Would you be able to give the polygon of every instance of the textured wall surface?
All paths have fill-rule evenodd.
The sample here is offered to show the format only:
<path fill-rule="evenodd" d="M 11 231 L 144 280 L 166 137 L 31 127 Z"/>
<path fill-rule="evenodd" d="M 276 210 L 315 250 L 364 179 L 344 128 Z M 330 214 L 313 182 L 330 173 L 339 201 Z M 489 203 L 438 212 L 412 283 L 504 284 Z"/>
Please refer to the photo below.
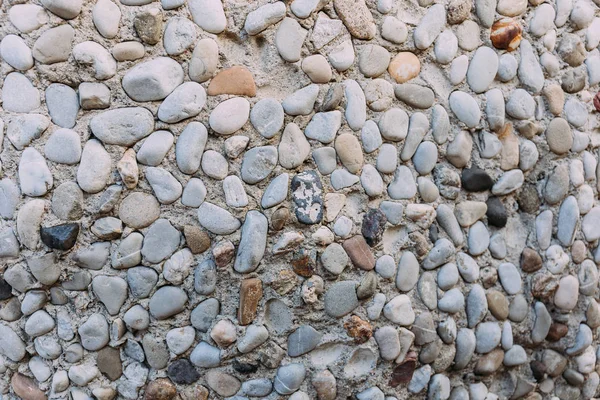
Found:
<path fill-rule="evenodd" d="M 598 278 L 600 226 L 597 96 L 600 73 L 600 0 L 290 0 L 0 0 L 0 399 L 265 399 L 376 400 L 411 399 L 591 399 L 598 393 L 597 330 L 600 325 Z"/>

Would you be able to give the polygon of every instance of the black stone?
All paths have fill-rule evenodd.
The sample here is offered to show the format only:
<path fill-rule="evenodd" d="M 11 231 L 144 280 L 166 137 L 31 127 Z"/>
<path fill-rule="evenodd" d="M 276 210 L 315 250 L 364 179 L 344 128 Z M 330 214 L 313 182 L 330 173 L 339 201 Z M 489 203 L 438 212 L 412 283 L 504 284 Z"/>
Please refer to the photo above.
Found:
<path fill-rule="evenodd" d="M 244 374 L 250 374 L 256 372 L 258 369 L 258 365 L 253 364 L 249 363 L 241 362 L 236 359 L 234 359 L 232 363 L 233 368 L 238 372 Z"/>
<path fill-rule="evenodd" d="M 315 224 L 320 223 L 323 217 L 323 202 L 322 198 L 323 188 L 318 175 L 315 171 L 307 171 L 296 175 L 292 180 L 291 185 L 292 196 L 295 206 L 295 213 L 299 222 L 306 224 Z"/>
<path fill-rule="evenodd" d="M 545 378 L 546 368 L 546 366 L 542 363 L 538 361 L 534 360 L 530 362 L 530 366 L 532 373 L 534 377 L 538 382 Z"/>
<path fill-rule="evenodd" d="M 494 183 L 491 177 L 483 170 L 476 167 L 471 168 L 463 170 L 461 179 L 462 187 L 467 191 L 472 192 L 476 192 L 485 191 L 491 189 Z"/>
<path fill-rule="evenodd" d="M 169 365 L 167 370 L 167 374 L 170 379 L 175 383 L 180 384 L 190 384 L 196 382 L 200 377 L 198 372 L 188 359 L 178 359 Z"/>
<path fill-rule="evenodd" d="M 75 245 L 80 228 L 78 223 L 68 223 L 49 227 L 41 227 L 40 232 L 42 242 L 46 245 L 51 248 L 65 251 L 70 249 Z"/>
<path fill-rule="evenodd" d="M 517 202 L 521 211 L 527 213 L 532 214 L 536 214 L 539 209 L 540 205 L 540 200 L 536 189 L 534 185 L 530 184 L 525 184 L 521 189 L 517 197 Z"/>
<path fill-rule="evenodd" d="M 501 228 L 505 226 L 507 222 L 507 214 L 506 210 L 504 206 L 498 197 L 490 197 L 486 203 L 488 208 L 486 213 L 488 220 L 488 224 Z"/>
<path fill-rule="evenodd" d="M 8 299 L 13 296 L 12 295 L 12 289 L 11 285 L 4 280 L 0 275 L 0 300 L 4 300 Z"/>
<path fill-rule="evenodd" d="M 385 226 L 387 222 L 387 218 L 383 212 L 378 209 L 369 209 L 363 218 L 361 232 L 366 241 L 369 246 L 373 247 L 381 241 Z"/>

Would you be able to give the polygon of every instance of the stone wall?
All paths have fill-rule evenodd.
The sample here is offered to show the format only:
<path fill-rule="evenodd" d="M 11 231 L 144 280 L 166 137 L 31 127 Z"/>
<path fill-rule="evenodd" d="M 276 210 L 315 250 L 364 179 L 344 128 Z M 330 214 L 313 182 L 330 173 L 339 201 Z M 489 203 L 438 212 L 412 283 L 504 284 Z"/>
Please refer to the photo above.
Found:
<path fill-rule="evenodd" d="M 389 400 L 398 399 L 591 399 L 598 392 L 597 352 L 600 207 L 596 206 L 600 179 L 597 155 L 600 66 L 600 1 L 576 0 L 349 0 L 0 0 L 0 399 L 254 399 Z"/>

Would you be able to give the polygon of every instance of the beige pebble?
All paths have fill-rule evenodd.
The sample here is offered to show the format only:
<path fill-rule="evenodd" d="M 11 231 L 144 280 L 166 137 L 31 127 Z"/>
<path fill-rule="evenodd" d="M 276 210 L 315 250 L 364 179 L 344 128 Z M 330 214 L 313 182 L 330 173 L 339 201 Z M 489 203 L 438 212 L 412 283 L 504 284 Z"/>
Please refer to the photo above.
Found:
<path fill-rule="evenodd" d="M 335 149 L 340 160 L 345 167 L 352 173 L 358 173 L 361 169 L 363 165 L 363 154 L 361 146 L 358 139 L 352 133 L 344 133 L 339 135 L 335 142 Z"/>
<path fill-rule="evenodd" d="M 231 322 L 229 320 L 223 319 L 216 324 L 211 331 L 211 338 L 221 347 L 227 347 L 236 341 L 237 337 L 235 325 Z"/>
<path fill-rule="evenodd" d="M 549 124 L 546 130 L 546 140 L 551 151 L 557 154 L 562 154 L 567 153 L 571 149 L 573 142 L 573 138 L 570 127 L 567 121 L 562 118 L 554 118 Z"/>
<path fill-rule="evenodd" d="M 332 72 L 328 62 L 326 58 L 320 54 L 316 54 L 308 57 L 303 60 L 302 65 L 302 69 L 307 75 L 313 83 L 326 83 L 330 81 L 332 77 Z"/>
<path fill-rule="evenodd" d="M 112 54 L 114 58 L 118 61 L 131 61 L 136 60 L 141 58 L 145 56 L 145 51 L 144 46 L 140 42 L 134 41 L 128 41 L 126 42 L 122 42 L 115 45 L 112 50 Z"/>
<path fill-rule="evenodd" d="M 552 84 L 543 89 L 543 93 L 546 100 L 548 104 L 548 107 L 551 113 L 557 116 L 561 114 L 563 109 L 565 98 L 564 93 L 560 85 L 556 84 Z"/>

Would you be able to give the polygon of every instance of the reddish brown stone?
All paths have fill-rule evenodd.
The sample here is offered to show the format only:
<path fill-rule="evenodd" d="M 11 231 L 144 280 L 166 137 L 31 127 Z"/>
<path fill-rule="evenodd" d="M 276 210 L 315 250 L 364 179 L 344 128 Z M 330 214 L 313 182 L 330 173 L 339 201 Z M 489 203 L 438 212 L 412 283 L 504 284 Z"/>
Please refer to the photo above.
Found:
<path fill-rule="evenodd" d="M 370 248 L 362 235 L 357 235 L 343 242 L 343 247 L 346 252 L 354 265 L 364 270 L 372 270 L 375 266 L 375 260 Z"/>
<path fill-rule="evenodd" d="M 216 95 L 225 94 L 248 96 L 252 97 L 256 95 L 256 86 L 251 72 L 246 68 L 242 66 L 235 66 L 218 73 L 211 81 L 208 88 L 207 93 L 212 96 Z"/>
<path fill-rule="evenodd" d="M 177 391 L 176 387 L 172 384 L 170 380 L 165 378 L 162 378 L 151 381 L 146 388 L 145 393 L 144 400 L 171 400 L 177 395 Z"/>
<path fill-rule="evenodd" d="M 193 254 L 198 254 L 202 253 L 210 248 L 211 242 L 210 236 L 205 232 L 196 226 L 186 225 L 184 228 L 184 235 L 188 246 Z"/>
<path fill-rule="evenodd" d="M 593 102 L 594 106 L 597 111 L 600 111 L 600 92 L 598 92 L 594 97 Z"/>
<path fill-rule="evenodd" d="M 407 384 L 411 381 L 416 365 L 416 355 L 408 356 L 402 363 L 395 367 L 391 375 L 389 383 L 390 387 L 395 387 L 401 384 Z"/>
<path fill-rule="evenodd" d="M 545 337 L 549 341 L 555 342 L 559 340 L 563 337 L 568 333 L 568 326 L 561 323 L 553 322 L 555 323 L 552 323 L 547 336 Z"/>
<path fill-rule="evenodd" d="M 494 23 L 491 29 L 490 38 L 494 47 L 505 50 L 512 51 L 516 49 L 519 45 L 522 37 L 522 29 L 520 25 L 516 20 L 508 18 L 502 18 Z"/>
<path fill-rule="evenodd" d="M 24 400 L 45 400 L 48 398 L 43 391 L 39 389 L 39 388 L 34 380 L 26 376 L 19 373 L 15 373 L 12 377 L 11 381 L 11 385 L 12 389 L 16 395 L 20 398 Z"/>
<path fill-rule="evenodd" d="M 529 248 L 525 248 L 522 253 L 520 261 L 522 270 L 529 273 L 534 272 L 542 268 L 542 259 L 540 255 L 533 249 Z"/>
<path fill-rule="evenodd" d="M 235 248 L 233 244 L 229 241 L 224 241 L 219 243 L 214 247 L 212 251 L 216 266 L 219 267 L 224 267 L 228 265 L 231 261 L 235 253 Z"/>
<path fill-rule="evenodd" d="M 303 277 L 311 277 L 315 272 L 315 267 L 316 261 L 314 255 L 309 251 L 302 249 L 295 253 L 291 261 L 292 267 L 295 273 Z"/>
<path fill-rule="evenodd" d="M 359 316 L 353 315 L 344 323 L 344 327 L 346 330 L 348 335 L 354 339 L 356 343 L 364 343 L 371 338 L 373 333 L 373 329 L 369 322 L 362 320 Z"/>
<path fill-rule="evenodd" d="M 263 295 L 262 286 L 262 280 L 255 278 L 243 280 L 240 289 L 240 303 L 238 311 L 238 320 L 240 325 L 248 325 L 256 318 L 258 305 Z"/>

